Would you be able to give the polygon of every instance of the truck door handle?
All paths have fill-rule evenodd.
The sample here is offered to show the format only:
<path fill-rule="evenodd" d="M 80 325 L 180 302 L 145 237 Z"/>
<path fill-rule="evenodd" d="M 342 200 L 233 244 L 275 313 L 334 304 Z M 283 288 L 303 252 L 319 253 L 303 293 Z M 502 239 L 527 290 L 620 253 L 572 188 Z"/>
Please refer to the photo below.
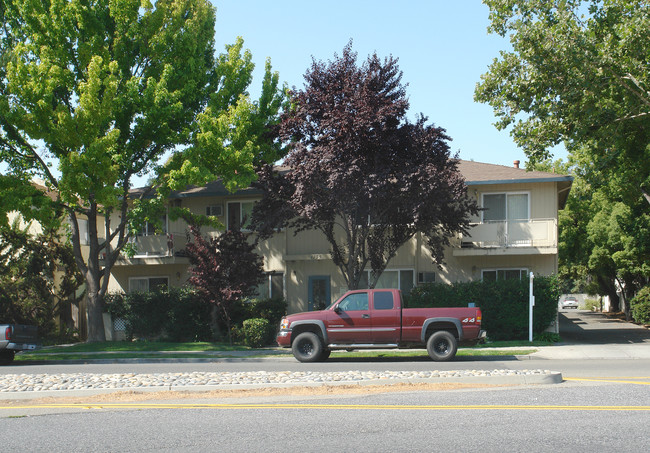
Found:
<path fill-rule="evenodd" d="M 364 314 L 363 313 L 362 318 L 367 319 L 371 318 L 370 317 L 370 315 L 368 314 Z"/>

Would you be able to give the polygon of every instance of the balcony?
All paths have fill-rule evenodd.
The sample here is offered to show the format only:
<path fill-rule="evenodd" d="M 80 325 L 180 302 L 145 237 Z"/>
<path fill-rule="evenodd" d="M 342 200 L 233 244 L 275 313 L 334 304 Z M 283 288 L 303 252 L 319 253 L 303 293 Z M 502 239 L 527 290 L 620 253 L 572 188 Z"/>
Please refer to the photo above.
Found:
<path fill-rule="evenodd" d="M 132 238 L 131 242 L 136 249 L 135 256 L 129 257 L 122 256 L 116 263 L 117 266 L 131 264 L 160 264 L 187 263 L 188 261 L 184 251 L 187 242 L 187 238 L 185 232 L 180 233 L 173 233 L 169 235 L 164 234 L 156 235 L 139 235 Z"/>
<path fill-rule="evenodd" d="M 471 224 L 469 234 L 460 236 L 452 243 L 454 256 L 504 255 L 549 254 L 557 254 L 557 219 L 530 219 L 523 220 L 493 221 Z"/>

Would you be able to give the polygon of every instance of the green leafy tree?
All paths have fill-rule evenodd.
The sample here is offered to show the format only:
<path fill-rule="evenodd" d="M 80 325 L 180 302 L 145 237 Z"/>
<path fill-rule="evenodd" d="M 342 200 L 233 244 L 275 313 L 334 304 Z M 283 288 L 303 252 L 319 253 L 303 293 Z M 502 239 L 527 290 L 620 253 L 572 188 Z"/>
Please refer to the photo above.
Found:
<path fill-rule="evenodd" d="M 18 208 L 27 220 L 36 216 L 33 207 L 45 206 L 45 193 L 37 194 L 29 187 L 34 176 L 45 181 L 48 189 L 56 194 L 54 202 L 66 211 L 76 263 L 85 279 L 88 298 L 88 341 L 104 340 L 102 309 L 111 269 L 127 244 L 132 226 L 155 218 L 154 208 L 161 209 L 168 191 L 190 183 L 201 184 L 220 176 L 230 190 L 249 185 L 255 177 L 254 164 L 277 159 L 279 147 L 266 134 L 267 125 L 272 124 L 284 97 L 278 87 L 278 77 L 267 64 L 260 100 L 252 101 L 246 91 L 251 82 L 253 66 L 250 53 L 244 50 L 241 38 L 218 56 L 214 48 L 215 8 L 206 0 L 111 1 L 53 0 L 45 2 L 1 0 L 0 9 L 0 160 L 3 213 Z M 133 178 L 154 172 L 159 193 L 129 207 L 129 192 Z M 78 219 L 88 220 L 89 253 L 82 254 Z M 29 192 L 30 204 L 20 197 Z"/>
<path fill-rule="evenodd" d="M 650 4 L 644 0 L 615 0 L 595 1 L 573 0 L 484 0 L 490 9 L 491 32 L 510 38 L 512 51 L 504 52 L 493 62 L 477 87 L 474 98 L 492 106 L 498 119 L 496 126 L 500 129 L 510 128 L 515 142 L 523 148 L 533 164 L 547 159 L 553 146 L 563 143 L 569 152 L 574 174 L 581 182 L 573 188 L 566 213 L 560 215 L 560 260 L 575 265 L 578 273 L 586 274 L 617 305 L 616 286 L 622 287 L 624 301 L 650 277 L 646 264 L 650 258 L 648 239 L 650 220 L 648 213 L 650 177 Z"/>
<path fill-rule="evenodd" d="M 590 153 L 604 160 L 648 161 L 648 131 L 650 123 L 650 68 L 648 62 L 650 43 L 650 4 L 644 0 L 618 0 L 596 1 L 572 0 L 484 0 L 490 9 L 491 32 L 510 38 L 513 51 L 503 53 L 493 62 L 477 87 L 475 96 L 478 101 L 489 103 L 498 118 L 497 127 L 501 129 L 512 126 L 512 136 L 532 160 L 541 160 L 549 155 L 549 148 L 564 142 L 570 151 L 588 144 Z"/>

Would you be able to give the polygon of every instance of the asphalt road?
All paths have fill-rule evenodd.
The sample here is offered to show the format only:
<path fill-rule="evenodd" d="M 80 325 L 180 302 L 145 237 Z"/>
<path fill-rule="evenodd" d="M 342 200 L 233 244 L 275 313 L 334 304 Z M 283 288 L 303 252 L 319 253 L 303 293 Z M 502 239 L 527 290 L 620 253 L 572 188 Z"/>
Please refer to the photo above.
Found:
<path fill-rule="evenodd" d="M 196 451 L 269 452 L 308 451 L 374 452 L 379 451 L 471 451 L 494 452 L 513 451 L 546 452 L 614 451 L 645 452 L 649 442 L 647 427 L 650 422 L 650 390 L 647 385 L 620 383 L 569 382 L 546 386 L 340 396 L 268 398 L 167 402 L 156 408 L 140 405 L 119 408 L 107 406 L 88 405 L 80 412 L 1 419 L 0 442 L 5 450 L 38 452 L 111 451 L 155 451 L 159 452 Z"/>

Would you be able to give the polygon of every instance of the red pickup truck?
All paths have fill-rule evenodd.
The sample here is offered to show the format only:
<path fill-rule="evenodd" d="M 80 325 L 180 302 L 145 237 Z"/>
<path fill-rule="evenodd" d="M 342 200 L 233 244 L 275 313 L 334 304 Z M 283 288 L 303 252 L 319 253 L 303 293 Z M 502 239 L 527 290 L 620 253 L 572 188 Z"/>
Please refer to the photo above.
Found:
<path fill-rule="evenodd" d="M 435 361 L 444 361 L 452 359 L 456 353 L 459 342 L 476 342 L 485 337 L 485 332 L 481 328 L 482 313 L 479 307 L 441 308 L 402 308 L 401 292 L 396 289 L 351 290 L 324 310 L 299 313 L 285 316 L 281 321 L 277 342 L 280 347 L 291 348 L 296 359 L 302 362 L 326 361 L 332 351 L 337 349 L 408 348 L 422 348 L 426 346 L 429 356 Z"/>

